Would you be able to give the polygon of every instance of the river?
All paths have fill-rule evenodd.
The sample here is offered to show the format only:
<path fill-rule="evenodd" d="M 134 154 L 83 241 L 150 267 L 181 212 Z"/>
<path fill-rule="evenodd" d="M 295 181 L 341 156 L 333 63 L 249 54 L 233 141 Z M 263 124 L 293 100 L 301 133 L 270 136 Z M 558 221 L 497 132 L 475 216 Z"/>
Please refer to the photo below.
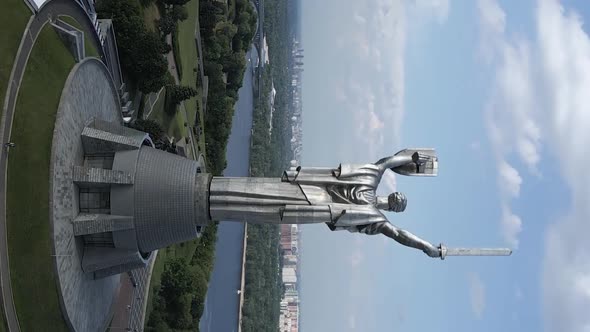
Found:
<path fill-rule="evenodd" d="M 237 331 L 238 323 L 238 309 L 240 296 L 237 292 L 241 284 L 242 250 L 244 231 L 244 224 L 235 222 L 222 222 L 218 226 L 214 265 L 205 302 L 204 311 L 199 324 L 199 329 L 204 332 Z M 249 176 L 249 162 L 253 107 L 253 86 L 252 61 L 248 61 L 244 76 L 242 88 L 238 91 L 238 101 L 234 112 L 231 132 L 227 147 L 227 167 L 224 172 L 224 176 Z M 250 60 L 250 51 L 246 56 Z"/>

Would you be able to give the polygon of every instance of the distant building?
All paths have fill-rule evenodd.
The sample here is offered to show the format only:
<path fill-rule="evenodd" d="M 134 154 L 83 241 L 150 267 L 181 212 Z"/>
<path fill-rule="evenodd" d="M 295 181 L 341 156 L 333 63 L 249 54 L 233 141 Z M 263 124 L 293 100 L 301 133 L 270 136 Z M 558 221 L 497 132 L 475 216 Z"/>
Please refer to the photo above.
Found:
<path fill-rule="evenodd" d="M 260 58 L 261 58 L 261 65 L 264 66 L 265 64 L 269 64 L 270 62 L 268 51 L 268 45 L 266 40 L 266 36 L 264 37 L 263 38 L 263 43 L 262 50 Z"/>
<path fill-rule="evenodd" d="M 296 272 L 294 268 L 283 268 L 282 271 L 282 282 L 285 284 L 293 284 L 297 283 L 297 279 Z"/>

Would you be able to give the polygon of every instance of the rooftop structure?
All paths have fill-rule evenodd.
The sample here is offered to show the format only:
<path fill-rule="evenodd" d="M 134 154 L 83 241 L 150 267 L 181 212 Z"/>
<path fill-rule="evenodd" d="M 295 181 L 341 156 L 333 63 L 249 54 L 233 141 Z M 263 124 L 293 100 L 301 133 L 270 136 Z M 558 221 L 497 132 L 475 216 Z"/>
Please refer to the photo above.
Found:
<path fill-rule="evenodd" d="M 123 126 L 118 91 L 106 66 L 96 58 L 86 58 L 72 69 L 63 89 L 55 124 L 51 155 L 50 203 L 55 265 L 62 311 L 69 327 L 74 331 L 102 331 L 108 324 L 121 273 L 146 266 L 152 259 L 152 251 L 196 237 L 201 225 L 207 224 L 210 219 L 207 211 L 206 200 L 208 176 L 201 173 L 199 162 L 155 149 L 147 134 Z"/>

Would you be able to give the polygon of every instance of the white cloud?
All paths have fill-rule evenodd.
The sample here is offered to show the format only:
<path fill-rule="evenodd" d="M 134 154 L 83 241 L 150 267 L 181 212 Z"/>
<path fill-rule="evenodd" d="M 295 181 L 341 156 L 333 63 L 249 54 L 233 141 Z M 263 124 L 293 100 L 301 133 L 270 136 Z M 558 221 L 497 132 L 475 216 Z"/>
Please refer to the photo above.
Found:
<path fill-rule="evenodd" d="M 489 135 L 500 163 L 512 152 L 533 172 L 540 159 L 540 144 L 545 142 L 545 148 L 555 156 L 562 176 L 570 190 L 571 203 L 565 216 L 550 225 L 546 230 L 542 282 L 544 315 L 547 331 L 590 331 L 590 317 L 586 312 L 590 304 L 590 242 L 587 237 L 590 232 L 590 174 L 587 170 L 590 159 L 587 146 L 590 139 L 590 38 L 583 28 L 582 18 L 570 9 L 566 10 L 557 0 L 538 0 L 535 13 L 536 25 L 536 39 L 531 42 L 520 39 L 510 42 L 504 35 L 505 15 L 497 11 L 492 15 L 481 10 L 483 42 L 492 41 L 494 45 L 490 59 L 497 60 L 498 74 L 488 120 Z M 511 213 L 507 205 L 502 206 L 502 230 L 507 238 L 512 234 L 520 232 L 522 225 L 520 218 Z M 506 167 L 501 178 L 508 183 L 522 183 L 522 178 Z M 497 4 L 490 0 L 479 0 L 480 8 L 495 8 Z M 514 197 L 518 192 L 515 185 L 504 195 Z M 491 31 L 496 31 L 497 38 L 490 38 Z"/>
<path fill-rule="evenodd" d="M 340 40 L 339 46 L 344 54 L 353 54 L 355 64 L 347 69 L 345 85 L 338 94 L 339 98 L 347 108 L 352 109 L 355 126 L 354 131 L 356 139 L 366 147 L 359 158 L 380 158 L 385 147 L 388 155 L 399 140 L 404 110 L 404 68 L 405 58 L 406 18 L 407 14 L 404 2 L 399 0 L 373 0 L 356 4 L 351 10 L 352 20 L 355 24 L 355 28 L 346 34 L 347 38 Z"/>
<path fill-rule="evenodd" d="M 449 14 L 450 6 L 449 0 L 415 0 L 415 4 L 418 10 L 424 15 L 430 15 L 436 18 L 439 23 L 445 22 Z"/>
<path fill-rule="evenodd" d="M 357 12 L 356 11 L 353 15 L 353 21 L 360 25 L 364 25 L 366 22 L 366 18 L 362 16 Z"/>
<path fill-rule="evenodd" d="M 502 209 L 500 222 L 502 233 L 507 243 L 514 247 L 518 246 L 518 235 L 522 229 L 522 219 L 510 210 L 510 201 L 518 197 L 523 180 L 519 172 L 508 160 L 512 157 L 516 157 L 527 166 L 532 174 L 539 175 L 537 167 L 540 160 L 541 130 L 537 120 L 535 94 L 533 85 L 534 79 L 533 64 L 531 60 L 529 43 L 521 38 L 509 39 L 506 35 L 506 15 L 495 0 L 478 0 L 481 34 L 481 51 L 488 64 L 493 66 L 494 70 L 492 89 L 485 113 L 486 127 L 498 168 L 498 185 L 500 189 L 500 202 Z"/>
<path fill-rule="evenodd" d="M 485 285 L 477 273 L 472 273 L 468 275 L 469 283 L 469 291 L 471 304 L 471 308 L 473 312 L 477 318 L 481 318 L 485 309 L 486 301 L 486 296 Z"/>
<path fill-rule="evenodd" d="M 369 0 L 356 3 L 351 10 L 351 20 L 354 24 L 354 29 L 347 31 L 345 39 L 339 39 L 339 46 L 344 54 L 353 54 L 355 65 L 347 68 L 346 74 L 348 83 L 338 95 L 341 100 L 346 100 L 347 108 L 351 108 L 354 114 L 356 138 L 366 146 L 364 158 L 380 158 L 382 153 L 392 153 L 400 139 L 404 115 L 406 38 L 408 33 L 407 20 L 415 21 L 417 17 L 426 17 L 425 23 L 433 19 L 444 21 L 449 13 L 448 0 L 416 1 L 412 4 L 402 0 Z"/>
<path fill-rule="evenodd" d="M 368 124 L 369 130 L 372 131 L 382 130 L 384 128 L 384 124 L 379 117 L 374 111 L 370 111 L 369 113 Z M 369 104 L 370 107 L 373 104 Z"/>
<path fill-rule="evenodd" d="M 513 153 L 526 165 L 532 173 L 537 173 L 537 165 L 540 160 L 541 131 L 537 121 L 538 114 L 534 111 L 539 109 L 534 97 L 533 84 L 534 77 L 530 57 L 530 48 L 527 42 L 523 40 L 517 40 L 511 43 L 498 36 L 495 49 L 498 61 L 492 62 L 496 67 L 493 88 L 487 109 L 487 117 L 490 139 L 499 158 L 504 158 Z M 490 45 L 484 38 L 481 42 Z"/>
<path fill-rule="evenodd" d="M 501 41 L 499 40 L 504 33 L 506 22 L 506 15 L 495 0 L 480 0 L 478 3 L 478 10 L 480 18 L 480 27 L 483 41 L 480 45 L 481 53 L 488 62 L 494 58 L 495 51 L 494 49 Z"/>
<path fill-rule="evenodd" d="M 590 196 L 590 175 L 586 169 L 590 161 L 590 156 L 587 152 L 586 143 L 590 141 L 590 56 L 590 39 L 582 27 L 582 21 L 578 15 L 571 11 L 566 11 L 557 1 L 539 1 L 536 13 L 537 25 L 537 39 L 541 61 L 540 69 L 543 80 L 540 95 L 544 96 L 546 107 L 547 128 L 551 135 L 551 147 L 559 163 L 562 175 L 571 189 L 571 205 L 567 215 L 548 228 L 546 233 L 543 278 L 544 308 L 548 331 L 590 331 L 590 318 L 587 314 L 587 309 L 590 304 L 590 242 L 587 237 L 590 232 L 590 208 L 587 201 Z"/>
<path fill-rule="evenodd" d="M 518 197 L 520 193 L 520 187 L 522 183 L 522 179 L 517 170 L 509 164 L 504 160 L 500 160 L 498 163 L 499 183 L 503 192 L 510 197 Z"/>
<path fill-rule="evenodd" d="M 518 236 L 522 229 L 522 222 L 519 216 L 515 215 L 509 208 L 509 207 L 503 204 L 502 209 L 501 223 L 502 233 L 505 240 L 513 249 L 517 249 L 519 244 Z"/>

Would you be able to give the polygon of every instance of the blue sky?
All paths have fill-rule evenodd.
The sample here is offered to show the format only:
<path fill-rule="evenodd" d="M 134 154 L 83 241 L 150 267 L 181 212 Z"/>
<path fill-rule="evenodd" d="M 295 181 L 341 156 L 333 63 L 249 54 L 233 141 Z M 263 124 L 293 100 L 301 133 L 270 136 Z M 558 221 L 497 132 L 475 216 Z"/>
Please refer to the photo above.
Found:
<path fill-rule="evenodd" d="M 341 162 L 372 162 L 406 147 L 436 147 L 440 161 L 438 178 L 385 177 L 380 188 L 383 195 L 395 188 L 409 196 L 405 213 L 388 215 L 391 222 L 437 244 L 443 242 L 449 246 L 507 246 L 516 250 L 510 258 L 451 258 L 440 262 L 383 237 L 329 231 L 323 224 L 303 227 L 301 324 L 305 331 L 476 331 L 590 331 L 590 318 L 584 310 L 590 306 L 590 204 L 590 174 L 586 173 L 590 136 L 590 40 L 586 23 L 590 18 L 590 3 L 580 0 L 473 1 L 331 0 L 302 0 L 303 42 L 305 50 L 304 100 L 304 144 L 303 165 L 334 166 Z"/>

